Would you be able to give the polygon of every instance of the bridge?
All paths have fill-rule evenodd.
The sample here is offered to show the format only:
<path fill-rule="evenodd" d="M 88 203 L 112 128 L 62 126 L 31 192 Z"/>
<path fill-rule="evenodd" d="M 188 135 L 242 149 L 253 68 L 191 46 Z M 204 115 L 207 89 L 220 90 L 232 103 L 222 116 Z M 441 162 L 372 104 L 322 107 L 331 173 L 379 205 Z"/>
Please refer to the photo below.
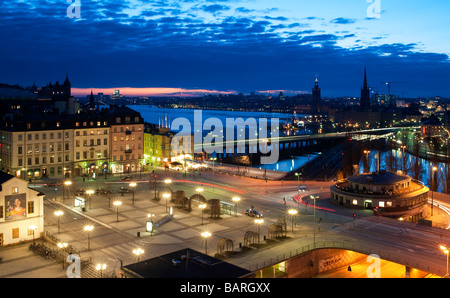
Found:
<path fill-rule="evenodd" d="M 382 249 L 375 249 L 368 245 L 364 245 L 352 242 L 344 241 L 323 241 L 309 244 L 295 249 L 279 255 L 264 259 L 257 263 L 248 266 L 248 270 L 255 272 L 261 271 L 275 266 L 281 263 L 292 260 L 296 258 L 305 258 L 311 267 L 318 266 L 320 264 L 314 264 L 314 260 L 318 263 L 319 257 L 311 255 L 315 252 L 323 250 L 330 250 L 329 254 L 324 259 L 332 259 L 332 250 L 342 250 L 349 251 L 368 256 L 371 255 L 378 257 L 383 260 L 399 264 L 405 266 L 405 276 L 407 276 L 412 269 L 416 269 L 425 272 L 439 276 L 446 276 L 446 271 L 445 266 L 440 266 L 433 263 L 421 262 L 420 260 L 416 260 L 402 253 L 389 253 Z M 306 277 L 311 277 L 318 274 L 327 272 L 320 269 L 321 268 L 311 268 L 311 276 Z M 337 265 L 340 267 L 352 265 L 352 262 L 345 263 L 345 261 Z M 290 275 L 296 269 L 292 268 L 288 268 L 287 274 Z M 292 267 L 296 263 L 303 263 L 297 261 L 291 265 Z"/>

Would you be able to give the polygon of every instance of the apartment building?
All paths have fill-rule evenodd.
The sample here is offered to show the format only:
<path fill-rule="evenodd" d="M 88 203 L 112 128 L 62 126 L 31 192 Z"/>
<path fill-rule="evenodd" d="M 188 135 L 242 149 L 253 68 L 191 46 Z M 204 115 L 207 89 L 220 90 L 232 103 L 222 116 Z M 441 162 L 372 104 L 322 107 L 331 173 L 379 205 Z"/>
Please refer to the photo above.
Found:
<path fill-rule="evenodd" d="M 139 113 L 125 106 L 110 106 L 108 113 L 108 121 L 110 128 L 110 157 L 110 169 L 112 173 L 128 173 L 142 171 L 143 169 L 144 155 L 144 120 Z"/>
<path fill-rule="evenodd" d="M 172 142 L 180 142 L 184 139 L 180 136 L 176 136 L 175 132 L 171 131 L 168 127 L 160 127 L 153 124 L 146 123 L 144 134 L 144 152 L 145 164 L 150 165 L 154 165 L 166 167 L 167 166 L 174 162 L 178 162 L 184 165 L 186 160 L 187 161 L 195 160 L 193 136 L 191 136 L 191 140 L 190 149 L 185 152 L 178 152 L 172 148 Z"/>
<path fill-rule="evenodd" d="M 1 122 L 0 133 L 0 170 L 15 176 L 28 180 L 51 178 L 58 178 L 78 176 L 95 177 L 104 173 L 129 173 L 143 170 L 142 165 L 144 158 L 144 120 L 139 113 L 127 107 L 121 106 L 112 106 L 108 109 L 81 111 L 77 114 L 67 115 L 55 114 L 49 115 L 38 113 L 15 113 L 4 116 Z"/>
<path fill-rule="evenodd" d="M 57 116 L 48 116 L 44 118 L 31 115 L 25 115 L 21 117 L 17 114 L 16 117 L 6 118 L 0 131 L 0 169 L 3 171 L 23 179 L 40 179 L 54 177 L 62 177 L 71 175 L 73 162 L 72 158 L 73 136 L 73 131 L 70 120 L 61 118 Z"/>
<path fill-rule="evenodd" d="M 85 176 L 94 178 L 97 176 L 109 171 L 110 145 L 110 129 L 105 111 L 100 111 L 98 112 L 90 112 L 77 115 L 74 120 L 73 139 L 74 148 L 73 149 L 74 173 L 75 176 Z"/>

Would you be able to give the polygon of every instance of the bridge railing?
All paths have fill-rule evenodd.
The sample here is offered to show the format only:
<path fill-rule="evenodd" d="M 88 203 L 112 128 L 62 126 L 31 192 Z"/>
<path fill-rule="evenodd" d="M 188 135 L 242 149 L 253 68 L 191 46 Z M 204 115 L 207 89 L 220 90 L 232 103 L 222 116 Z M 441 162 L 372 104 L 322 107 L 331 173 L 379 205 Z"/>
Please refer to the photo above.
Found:
<path fill-rule="evenodd" d="M 262 261 L 255 264 L 249 265 L 249 270 L 254 272 L 277 264 L 304 253 L 318 249 L 324 249 L 328 248 L 343 249 L 349 250 L 367 255 L 374 254 L 378 255 L 381 259 L 407 266 L 411 268 L 438 275 L 443 277 L 446 273 L 445 270 L 438 266 L 430 266 L 430 264 L 425 265 L 406 257 L 403 257 L 397 254 L 386 253 L 370 247 L 344 241 L 327 241 L 321 242 L 312 243 L 280 255 Z M 442 259 L 444 263 L 446 261 Z"/>

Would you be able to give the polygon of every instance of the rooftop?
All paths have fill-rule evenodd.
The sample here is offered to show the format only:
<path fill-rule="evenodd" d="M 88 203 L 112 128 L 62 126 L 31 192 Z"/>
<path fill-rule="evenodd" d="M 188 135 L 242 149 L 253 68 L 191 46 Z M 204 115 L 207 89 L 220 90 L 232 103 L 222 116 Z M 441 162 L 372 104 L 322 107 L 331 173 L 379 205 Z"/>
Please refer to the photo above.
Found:
<path fill-rule="evenodd" d="M 189 248 L 187 248 L 156 257 L 122 267 L 123 273 L 127 276 L 141 278 L 242 278 L 253 277 L 253 273 L 242 268 L 205 254 L 199 252 Z"/>
<path fill-rule="evenodd" d="M 411 179 L 408 175 L 398 174 L 392 172 L 382 171 L 378 171 L 380 172 L 366 173 L 349 177 L 348 180 L 355 183 L 367 184 L 376 185 L 387 185 L 394 184 Z"/>

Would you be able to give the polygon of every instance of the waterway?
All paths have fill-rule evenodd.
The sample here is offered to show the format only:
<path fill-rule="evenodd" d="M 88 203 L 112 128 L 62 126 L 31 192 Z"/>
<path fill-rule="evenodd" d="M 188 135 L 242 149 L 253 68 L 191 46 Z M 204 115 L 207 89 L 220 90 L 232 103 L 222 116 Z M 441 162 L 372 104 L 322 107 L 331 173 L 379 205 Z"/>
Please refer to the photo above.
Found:
<path fill-rule="evenodd" d="M 373 172 L 377 170 L 377 159 L 379 154 L 381 156 L 380 163 L 380 169 L 391 171 L 402 171 L 409 176 L 414 177 L 416 158 L 418 159 L 417 171 L 419 172 L 418 180 L 422 181 L 426 186 L 431 187 L 433 178 L 433 166 L 437 169 L 434 173 L 435 184 L 438 192 L 445 192 L 447 176 L 449 172 L 449 164 L 440 162 L 436 163 L 417 157 L 405 152 L 405 158 L 403 158 L 403 152 L 399 149 L 397 150 L 393 149 L 385 152 L 371 151 L 368 155 L 368 157 L 364 156 L 361 159 L 368 158 L 370 171 Z M 364 173 L 364 164 L 362 159 L 358 166 L 358 173 Z"/>
<path fill-rule="evenodd" d="M 146 122 L 160 125 L 171 128 L 175 119 L 179 118 L 188 119 L 193 134 L 195 127 L 203 127 L 206 119 L 217 118 L 223 125 L 223 130 L 224 138 L 226 138 L 226 129 L 231 128 L 230 123 L 234 120 L 241 118 L 245 121 L 249 119 L 255 119 L 259 125 L 261 119 L 267 119 L 267 126 L 269 130 L 275 128 L 271 126 L 271 119 L 278 119 L 279 124 L 277 128 L 280 136 L 286 135 L 281 130 L 281 125 L 292 118 L 292 114 L 282 113 L 252 112 L 242 111 L 203 110 L 189 109 L 175 109 L 161 108 L 144 105 L 133 105 L 129 107 L 139 112 Z M 295 170 L 299 168 L 309 161 L 315 158 L 318 154 L 310 154 L 308 155 L 294 156 L 290 159 L 278 161 L 277 163 L 271 164 L 266 166 L 268 170 L 287 172 Z M 308 134 L 310 131 L 302 129 L 296 132 L 296 134 Z M 206 136 L 211 130 L 202 130 L 202 137 Z M 201 111 L 201 118 L 198 117 L 198 111 Z M 296 115 L 301 118 L 309 115 Z M 245 133 L 249 137 L 248 127 Z M 253 166 L 257 168 L 262 168 L 265 166 Z M 237 131 L 235 135 L 237 137 L 240 132 Z M 175 133 L 179 130 L 173 130 Z M 197 118 L 195 113 L 197 110 Z"/>

